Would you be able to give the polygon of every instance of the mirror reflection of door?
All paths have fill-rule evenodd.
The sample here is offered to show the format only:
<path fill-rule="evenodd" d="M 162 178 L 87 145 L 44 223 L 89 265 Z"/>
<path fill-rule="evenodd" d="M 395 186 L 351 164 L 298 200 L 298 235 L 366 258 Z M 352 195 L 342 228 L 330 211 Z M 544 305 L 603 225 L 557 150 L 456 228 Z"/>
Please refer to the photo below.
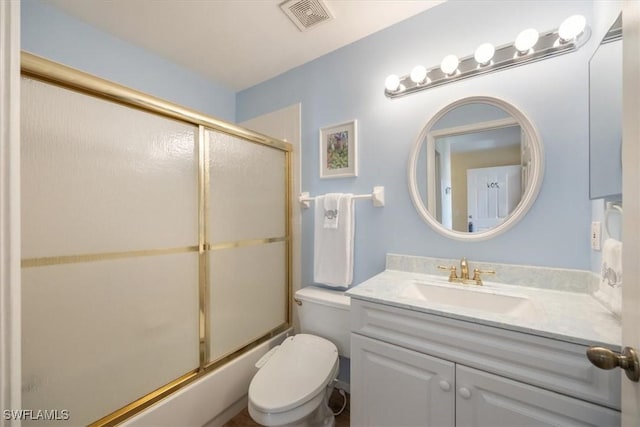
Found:
<path fill-rule="evenodd" d="M 489 229 L 501 223 L 517 207 L 522 195 L 522 181 L 527 182 L 523 172 L 530 161 L 519 124 L 511 118 L 474 123 L 462 129 L 441 129 L 433 136 L 434 156 L 433 188 L 435 195 L 433 199 L 433 212 L 440 223 L 447 229 L 465 232 L 475 232 Z M 485 173 L 475 172 L 471 174 L 473 182 L 468 181 L 469 171 L 485 169 Z M 512 166 L 506 169 L 499 169 L 506 166 Z M 485 192 L 487 184 L 491 187 Z"/>
<path fill-rule="evenodd" d="M 467 170 L 467 196 L 468 232 L 474 232 L 487 230 L 499 225 L 515 208 L 521 199 L 521 165 L 516 165 L 490 167 Z"/>

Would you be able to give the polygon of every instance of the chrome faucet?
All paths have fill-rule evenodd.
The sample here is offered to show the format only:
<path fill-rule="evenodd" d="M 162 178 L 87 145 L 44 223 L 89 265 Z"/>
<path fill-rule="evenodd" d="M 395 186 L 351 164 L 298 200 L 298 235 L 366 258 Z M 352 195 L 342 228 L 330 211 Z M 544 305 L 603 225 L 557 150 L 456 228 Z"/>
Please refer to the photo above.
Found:
<path fill-rule="evenodd" d="M 466 257 L 462 257 L 460 261 L 460 268 L 461 274 L 460 279 L 464 280 L 468 280 L 469 278 L 469 272 L 468 263 Z"/>

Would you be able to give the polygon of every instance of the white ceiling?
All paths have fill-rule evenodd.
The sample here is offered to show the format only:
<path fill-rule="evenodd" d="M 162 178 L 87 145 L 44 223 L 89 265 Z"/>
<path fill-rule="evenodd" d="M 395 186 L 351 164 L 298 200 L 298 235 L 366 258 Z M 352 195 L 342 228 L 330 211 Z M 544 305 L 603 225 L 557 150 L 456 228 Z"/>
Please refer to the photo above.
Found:
<path fill-rule="evenodd" d="M 281 0 L 49 0 L 47 1 L 67 13 L 91 25 L 153 52 L 234 90 L 241 90 L 259 83 L 444 2 L 444 0 L 330 0 L 326 2 L 335 19 L 301 33 L 279 7 Z"/>

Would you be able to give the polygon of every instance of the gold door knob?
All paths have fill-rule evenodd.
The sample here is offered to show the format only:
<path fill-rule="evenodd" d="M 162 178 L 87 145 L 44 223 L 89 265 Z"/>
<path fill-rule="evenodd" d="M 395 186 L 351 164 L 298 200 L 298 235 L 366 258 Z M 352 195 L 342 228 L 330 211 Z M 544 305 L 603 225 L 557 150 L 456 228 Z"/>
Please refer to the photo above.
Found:
<path fill-rule="evenodd" d="M 593 365 L 599 368 L 607 370 L 619 367 L 623 369 L 630 380 L 636 382 L 640 381 L 640 362 L 636 351 L 630 347 L 625 347 L 621 353 L 617 353 L 609 349 L 602 347 L 590 347 L 587 351 L 587 356 Z"/>

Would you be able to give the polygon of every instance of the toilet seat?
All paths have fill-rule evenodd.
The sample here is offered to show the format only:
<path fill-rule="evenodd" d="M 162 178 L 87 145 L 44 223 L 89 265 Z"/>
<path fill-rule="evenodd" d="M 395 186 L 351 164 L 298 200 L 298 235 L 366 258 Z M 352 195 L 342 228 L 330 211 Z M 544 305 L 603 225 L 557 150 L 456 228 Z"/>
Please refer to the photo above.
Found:
<path fill-rule="evenodd" d="M 270 414 L 282 413 L 306 404 L 309 401 L 314 400 L 323 393 L 327 385 L 335 378 L 338 368 L 338 351 L 334 344 L 323 338 L 306 334 L 299 334 L 284 340 L 280 347 L 257 373 L 251 382 L 249 389 L 249 401 L 254 410 Z"/>

